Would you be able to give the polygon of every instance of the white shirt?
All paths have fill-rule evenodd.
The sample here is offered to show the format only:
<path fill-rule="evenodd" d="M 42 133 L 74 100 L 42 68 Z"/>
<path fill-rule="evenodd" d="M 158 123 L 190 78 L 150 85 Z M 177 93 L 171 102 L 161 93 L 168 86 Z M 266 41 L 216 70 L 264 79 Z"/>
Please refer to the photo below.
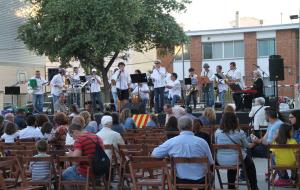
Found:
<path fill-rule="evenodd" d="M 73 145 L 74 143 L 74 139 L 68 134 L 70 133 L 67 133 L 65 143 L 66 141 L 66 145 Z"/>
<path fill-rule="evenodd" d="M 171 98 L 175 95 L 179 95 L 177 96 L 181 97 L 181 85 L 180 81 L 176 79 L 175 81 L 171 80 L 168 82 L 167 86 L 171 87 L 169 90 L 169 98 Z"/>
<path fill-rule="evenodd" d="M 214 76 L 214 80 L 217 82 L 218 86 L 218 91 L 220 92 L 229 90 L 228 89 L 228 85 L 225 83 L 225 79 L 219 79 L 215 74 Z"/>
<path fill-rule="evenodd" d="M 260 129 L 259 126 L 267 126 L 268 124 L 265 118 L 265 108 L 268 106 L 263 106 L 262 109 L 261 106 L 262 105 L 256 105 L 252 107 L 250 112 L 249 113 L 249 117 L 254 117 L 254 121 L 253 126 L 254 126 L 254 130 L 258 130 Z M 256 115 L 255 113 L 260 107 L 261 109 L 256 113 Z M 254 115 L 254 113 L 255 115 L 255 117 Z"/>
<path fill-rule="evenodd" d="M 190 85 L 186 85 L 187 90 L 188 89 L 192 87 L 190 86 L 192 85 L 197 87 L 198 83 L 198 78 L 196 77 L 199 77 L 195 74 L 191 77 L 190 76 L 189 74 L 187 77 L 184 78 L 191 78 L 191 82 L 191 85 Z"/>
<path fill-rule="evenodd" d="M 175 105 L 176 106 L 172 107 L 172 113 L 170 114 L 166 114 L 166 118 L 165 123 L 167 123 L 167 122 L 171 116 L 174 116 L 178 119 L 186 114 L 186 113 L 185 109 L 179 106 Z"/>
<path fill-rule="evenodd" d="M 109 82 L 111 86 L 111 91 L 112 93 L 116 93 L 117 92 L 116 85 L 113 85 L 111 81 L 112 79 L 113 81 L 113 76 L 114 74 L 110 77 Z"/>
<path fill-rule="evenodd" d="M 142 83 L 141 86 L 137 87 L 139 86 L 137 84 L 132 93 L 133 95 L 137 95 L 139 94 L 142 100 L 143 99 L 149 99 L 149 93 L 150 91 L 148 86 L 147 83 Z"/>
<path fill-rule="evenodd" d="M 153 79 L 154 88 L 158 88 L 166 86 L 165 85 L 165 80 L 166 76 L 167 72 L 166 74 L 166 69 L 163 67 L 159 67 L 159 69 L 155 68 L 154 70 L 153 68 L 153 71 L 151 75 L 152 81 Z"/>
<path fill-rule="evenodd" d="M 90 83 L 91 84 L 91 88 L 90 89 L 92 93 L 95 92 L 100 92 L 101 90 L 100 84 L 99 84 L 97 80 L 101 81 L 101 80 L 100 76 L 96 75 L 95 76 L 96 79 L 92 79 Z M 94 77 L 93 74 L 92 77 Z"/>
<path fill-rule="evenodd" d="M 117 151 L 118 149 L 118 144 L 123 145 L 124 143 L 124 141 L 122 137 L 119 133 L 114 131 L 107 127 L 103 127 L 96 135 L 100 137 L 103 141 L 103 144 L 112 144 Z M 112 152 L 107 150 L 105 150 L 106 153 L 111 160 L 112 157 Z"/>
<path fill-rule="evenodd" d="M 213 81 L 214 79 L 214 73 L 210 70 L 206 71 L 203 69 L 201 73 L 201 76 L 204 77 L 208 77 L 210 81 Z"/>
<path fill-rule="evenodd" d="M 166 84 L 170 83 L 168 82 L 171 81 L 171 73 L 168 73 L 167 71 L 165 79 L 165 84 Z M 167 88 L 165 88 L 165 92 L 169 92 L 169 89 Z"/>
<path fill-rule="evenodd" d="M 56 74 L 52 79 L 50 83 L 51 85 L 51 94 L 57 96 L 62 93 L 62 91 L 64 84 L 64 77 L 60 74 Z M 55 86 L 56 85 L 58 86 Z"/>
<path fill-rule="evenodd" d="M 236 82 L 235 84 L 239 84 L 239 85 L 243 90 L 244 86 L 244 83 L 241 72 L 237 69 L 233 70 L 228 71 L 227 75 L 229 75 L 232 79 L 233 80 L 238 80 L 239 78 L 240 82 Z"/>
<path fill-rule="evenodd" d="M 41 132 L 40 129 L 30 126 L 25 127 L 27 128 L 22 129 L 19 133 L 19 138 L 22 139 L 26 139 L 31 138 L 40 139 L 38 138 L 42 139 L 44 137 Z"/>
<path fill-rule="evenodd" d="M 16 138 L 19 136 L 18 132 L 15 133 L 11 135 L 9 135 L 5 133 L 1 136 L 1 139 L 5 141 L 5 143 L 14 143 Z"/>
<path fill-rule="evenodd" d="M 113 76 L 113 78 L 116 82 L 116 88 L 122 90 L 126 90 L 128 89 L 131 82 L 130 76 L 128 72 L 124 70 L 122 73 L 121 70 L 118 70 L 118 72 L 117 70 Z"/>
<path fill-rule="evenodd" d="M 34 76 L 30 79 L 36 79 L 37 83 L 37 87 L 34 89 L 33 90 L 33 94 L 40 95 L 40 94 L 44 94 L 44 90 L 43 85 L 44 85 L 49 81 L 47 81 L 44 79 L 40 77 L 41 78 L 36 78 L 36 76 Z"/>

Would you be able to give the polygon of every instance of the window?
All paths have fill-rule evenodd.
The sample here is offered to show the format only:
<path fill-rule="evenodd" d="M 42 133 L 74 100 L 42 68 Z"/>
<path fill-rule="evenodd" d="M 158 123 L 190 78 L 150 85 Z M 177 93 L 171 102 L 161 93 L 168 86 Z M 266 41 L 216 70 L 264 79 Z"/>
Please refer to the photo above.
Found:
<path fill-rule="evenodd" d="M 224 59 L 239 58 L 243 58 L 244 56 L 244 42 L 242 41 L 227 41 L 225 42 L 219 42 L 203 43 L 203 53 L 204 59 Z"/>
<path fill-rule="evenodd" d="M 271 55 L 274 55 L 275 53 L 275 39 L 260 39 L 260 41 L 259 39 L 257 43 L 258 49 L 257 47 L 258 51 L 258 56 L 261 57 L 267 57 Z"/>
<path fill-rule="evenodd" d="M 175 60 L 182 60 L 182 46 L 176 46 L 175 49 Z M 187 44 L 185 44 L 183 48 L 184 48 L 183 53 L 184 57 L 183 55 L 184 60 L 190 60 L 190 56 L 189 45 Z"/>

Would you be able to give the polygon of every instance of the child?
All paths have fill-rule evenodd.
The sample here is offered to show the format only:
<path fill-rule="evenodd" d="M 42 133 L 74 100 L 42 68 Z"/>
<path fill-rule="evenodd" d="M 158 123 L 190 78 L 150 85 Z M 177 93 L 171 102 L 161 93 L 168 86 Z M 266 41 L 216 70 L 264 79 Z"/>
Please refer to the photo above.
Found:
<path fill-rule="evenodd" d="M 146 126 L 149 127 L 160 127 L 160 124 L 158 118 L 155 114 L 151 114 L 150 116 L 150 120 L 147 122 Z"/>
<path fill-rule="evenodd" d="M 47 161 L 36 161 L 34 162 L 30 162 L 30 169 L 32 176 L 32 181 L 45 180 L 49 179 L 51 176 L 51 163 L 50 163 Z M 38 154 L 33 157 L 47 157 L 51 156 L 47 154 L 48 144 L 46 140 L 39 140 L 36 144 L 36 148 L 38 152 Z"/>
<path fill-rule="evenodd" d="M 41 130 L 42 133 L 44 137 L 44 139 L 48 141 L 48 142 L 52 140 L 53 140 L 54 136 L 53 124 L 49 122 L 47 122 L 43 124 Z"/>
<path fill-rule="evenodd" d="M 4 140 L 6 144 L 7 143 L 14 143 L 18 136 L 18 134 L 15 124 L 11 122 L 8 122 L 5 127 L 4 132 L 5 133 L 1 136 L 1 140 Z"/>
<path fill-rule="evenodd" d="M 292 166 L 296 165 L 296 155 L 295 157 L 296 150 L 294 149 L 272 149 L 271 151 L 273 152 L 274 156 L 274 161 L 277 166 Z M 296 140 L 292 137 L 292 129 L 291 125 L 284 123 L 280 126 L 277 135 L 273 144 L 279 144 L 277 145 L 288 144 L 297 144 Z M 291 185 L 287 171 L 280 171 L 278 172 L 279 176 L 279 179 L 275 180 L 274 185 L 277 186 L 286 186 Z"/>

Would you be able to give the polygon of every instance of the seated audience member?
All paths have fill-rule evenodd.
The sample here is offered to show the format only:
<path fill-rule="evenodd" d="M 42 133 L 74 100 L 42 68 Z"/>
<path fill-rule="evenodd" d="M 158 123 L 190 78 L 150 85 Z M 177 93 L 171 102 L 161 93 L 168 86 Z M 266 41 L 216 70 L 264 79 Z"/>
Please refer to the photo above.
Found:
<path fill-rule="evenodd" d="M 166 118 L 165 123 L 167 123 L 167 122 L 171 116 L 175 116 L 178 119 L 186 114 L 186 113 L 185 109 L 179 106 L 175 106 L 173 107 L 169 104 L 165 104 L 163 108 L 164 110 L 165 115 L 166 113 Z"/>
<path fill-rule="evenodd" d="M 150 116 L 150 120 L 147 122 L 146 127 L 158 127 L 159 128 L 160 127 L 160 123 L 157 116 L 155 114 L 151 114 Z"/>
<path fill-rule="evenodd" d="M 86 156 L 93 157 L 95 153 L 96 149 L 96 144 L 97 144 L 101 145 L 99 146 L 104 149 L 103 142 L 101 138 L 94 134 L 83 130 L 81 126 L 76 124 L 71 124 L 69 127 L 69 131 L 67 132 L 71 135 L 70 136 L 74 138 L 75 142 L 74 143 L 74 151 L 70 151 L 67 156 L 74 156 L 72 157 L 81 156 Z M 61 177 L 65 180 L 85 180 L 87 175 L 87 167 L 84 165 L 82 165 L 78 164 L 80 165 L 75 165 L 71 166 L 64 171 Z"/>
<path fill-rule="evenodd" d="M 293 128 L 293 137 L 296 139 L 297 143 L 300 143 L 300 110 L 292 110 L 289 115 L 289 120 Z"/>
<path fill-rule="evenodd" d="M 266 106 L 264 106 L 265 102 L 265 99 L 262 97 L 258 97 L 260 98 L 255 98 L 255 104 L 251 109 L 250 114 L 249 112 L 249 117 L 252 118 L 252 124 L 256 134 L 257 135 L 260 129 L 260 126 L 266 126 L 267 124 L 267 123 L 265 115 L 265 110 Z"/>
<path fill-rule="evenodd" d="M 189 158 L 194 157 L 208 157 L 209 163 L 211 166 L 214 162 L 211 153 L 210 149 L 207 143 L 204 139 L 194 136 L 194 133 L 192 132 L 193 124 L 192 120 L 190 118 L 183 116 L 179 120 L 180 135 L 177 136 L 168 140 L 153 150 L 152 155 L 154 157 L 162 158 L 170 156 L 171 157 L 185 157 Z M 176 175 L 178 183 L 205 183 L 205 178 L 206 166 L 203 164 L 176 164 Z"/>
<path fill-rule="evenodd" d="M 15 117 L 13 113 L 8 113 L 6 114 L 5 115 L 5 120 L 10 122 L 15 123 Z"/>
<path fill-rule="evenodd" d="M 65 98 L 64 93 L 62 93 L 59 95 L 59 99 L 54 103 L 54 112 L 57 113 L 61 112 L 66 113 L 67 113 L 67 108 L 65 104 Z"/>
<path fill-rule="evenodd" d="M 51 177 L 51 163 L 47 161 L 34 161 L 30 162 L 30 171 L 32 175 L 32 181 L 37 181 L 50 179 Z M 47 154 L 48 146 L 48 144 L 46 140 L 40 140 L 36 143 L 36 147 L 38 154 L 33 157 L 48 157 L 51 156 Z"/>
<path fill-rule="evenodd" d="M 23 109 L 18 109 L 16 112 L 16 116 L 14 120 L 14 122 L 17 126 L 19 131 L 20 130 L 26 128 L 27 124 L 26 123 L 26 117 L 25 110 Z"/>
<path fill-rule="evenodd" d="M 206 126 L 210 126 L 215 124 L 216 120 L 216 114 L 214 110 L 212 109 L 214 108 L 208 107 L 204 109 L 204 112 L 202 116 L 200 116 L 200 119 L 203 125 Z"/>
<path fill-rule="evenodd" d="M 42 138 L 48 141 L 48 142 L 53 140 L 54 139 L 54 135 L 55 131 L 54 132 L 53 124 L 50 122 L 47 122 L 43 123 L 43 124 L 41 128 L 41 132 L 43 135 L 44 137 Z"/>
<path fill-rule="evenodd" d="M 289 166 L 296 166 L 296 154 L 295 149 L 271 149 L 275 159 L 274 161 L 276 166 L 284 166 L 282 167 Z M 285 144 L 289 145 L 290 144 L 297 144 L 296 140 L 292 137 L 292 126 L 288 124 L 284 123 L 280 126 L 280 127 L 273 143 L 274 144 L 282 145 Z M 289 176 L 286 170 L 281 170 L 276 172 L 279 176 L 279 179 L 274 180 L 274 185 L 277 186 L 291 186 L 292 182 L 289 178 Z M 297 171 L 292 171 L 292 180 L 296 180 L 295 177 L 297 176 L 293 175 Z"/>
<path fill-rule="evenodd" d="M 91 121 L 91 114 L 87 111 L 82 111 L 79 115 L 83 117 L 85 121 L 84 131 L 85 130 L 89 132 L 94 133 L 94 134 L 98 132 L 99 129 L 98 128 L 97 122 L 95 121 Z"/>
<path fill-rule="evenodd" d="M 193 120 L 197 119 L 197 117 L 192 114 L 192 108 L 190 107 L 186 107 L 186 112 L 185 116 L 186 116 Z"/>
<path fill-rule="evenodd" d="M 1 137 L 4 133 L 4 129 L 7 122 L 5 122 L 5 120 L 3 116 L 1 114 L 0 116 L 0 135 Z"/>
<path fill-rule="evenodd" d="M 103 115 L 100 113 L 95 113 L 94 115 L 94 119 L 96 122 L 99 130 L 98 130 L 99 132 L 102 128 L 101 124 L 101 120 Z"/>
<path fill-rule="evenodd" d="M 171 116 L 168 120 L 166 124 L 165 129 L 167 136 L 168 139 L 172 138 L 176 136 L 177 136 L 177 134 L 169 133 L 167 132 L 174 132 L 179 131 L 178 126 L 178 121 L 176 117 L 175 116 Z"/>
<path fill-rule="evenodd" d="M 131 110 L 127 108 L 125 109 L 123 109 L 120 115 L 120 121 L 123 125 L 125 129 L 133 129 L 137 128 L 135 122 L 132 117 Z"/>
<path fill-rule="evenodd" d="M 226 105 L 223 111 L 223 113 L 229 113 L 227 112 L 234 113 L 235 113 L 235 111 L 234 107 L 230 105 Z"/>
<path fill-rule="evenodd" d="M 49 122 L 49 119 L 47 115 L 45 114 L 37 114 L 36 117 L 36 125 L 39 129 L 40 128 L 44 125 L 42 124 Z"/>
<path fill-rule="evenodd" d="M 252 139 L 252 143 L 253 142 L 257 144 L 263 144 L 265 145 L 272 144 L 275 138 L 277 132 L 283 122 L 279 119 L 281 116 L 274 108 L 268 107 L 266 108 L 265 109 L 265 116 L 268 123 L 268 126 L 267 131 L 264 136 L 260 139 L 258 138 Z"/>
<path fill-rule="evenodd" d="M 69 114 L 70 112 L 69 117 L 71 117 L 71 118 L 79 114 L 78 108 L 77 104 L 72 104 L 70 107 L 70 109 Z"/>
<path fill-rule="evenodd" d="M 251 157 L 246 154 L 245 149 L 247 148 L 251 148 L 255 145 L 248 142 L 245 135 L 244 131 L 239 129 L 239 125 L 238 120 L 235 114 L 227 112 L 223 114 L 222 118 L 222 122 L 219 129 L 216 130 L 215 135 L 215 144 L 239 144 L 241 147 L 243 159 L 246 169 L 247 174 L 250 184 L 251 190 L 258 190 L 257 184 L 256 169 L 253 161 Z M 217 150 L 216 161 L 219 165 L 235 165 L 238 159 L 238 152 L 235 150 L 226 149 L 222 150 Z M 228 183 L 232 183 L 228 185 L 228 189 L 235 189 L 235 185 L 233 184 L 235 181 L 237 173 L 237 170 L 228 170 L 227 173 Z"/>
<path fill-rule="evenodd" d="M 4 140 L 5 143 L 14 143 L 15 141 L 15 139 L 17 139 L 19 135 L 15 126 L 14 123 L 8 122 L 5 127 L 4 132 L 5 133 L 1 136 L 1 140 Z"/>
<path fill-rule="evenodd" d="M 112 115 L 113 123 L 112 130 L 116 132 L 117 132 L 122 135 L 125 131 L 124 127 L 120 122 L 119 117 L 119 113 L 117 112 L 113 112 Z"/>
<path fill-rule="evenodd" d="M 196 136 L 202 138 L 207 142 L 210 147 L 211 147 L 211 140 L 210 135 L 209 135 L 206 133 L 201 131 L 201 129 L 203 126 L 200 120 L 199 119 L 195 119 L 194 121 L 193 119 L 193 131 L 195 135 Z"/>
<path fill-rule="evenodd" d="M 111 129 L 113 125 L 113 120 L 111 116 L 103 116 L 101 120 L 101 125 L 103 126 L 102 130 L 97 133 L 97 137 L 98 136 L 102 139 L 104 144 L 112 144 L 116 150 L 118 150 L 118 146 L 119 144 L 122 145 L 124 144 L 124 141 L 122 137 L 119 133 L 114 131 Z M 111 160 L 112 157 L 112 152 L 109 150 L 105 150 L 106 154 L 108 155 Z"/>
<path fill-rule="evenodd" d="M 61 141 L 65 140 L 68 130 L 68 126 L 69 122 L 68 118 L 66 114 L 62 112 L 58 112 L 60 113 L 55 113 L 53 119 L 54 126 L 55 130 L 55 134 L 54 136 L 56 141 Z"/>
<path fill-rule="evenodd" d="M 19 138 L 22 139 L 32 139 L 30 138 L 38 139 L 42 139 L 43 137 L 43 136 L 40 130 L 35 127 L 36 123 L 36 117 L 34 115 L 30 115 L 28 116 L 27 117 L 27 121 L 26 119 L 27 125 L 27 127 L 23 129 L 19 132 Z"/>

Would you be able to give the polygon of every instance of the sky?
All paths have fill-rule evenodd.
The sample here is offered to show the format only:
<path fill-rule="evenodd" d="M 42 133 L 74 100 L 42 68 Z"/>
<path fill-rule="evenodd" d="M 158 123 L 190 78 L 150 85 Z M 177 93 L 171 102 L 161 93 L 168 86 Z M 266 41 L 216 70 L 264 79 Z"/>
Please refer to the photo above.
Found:
<path fill-rule="evenodd" d="M 299 21 L 293 19 L 293 23 L 289 18 L 290 15 L 299 14 L 300 6 L 300 0 L 192 0 L 192 3 L 188 5 L 185 13 L 180 13 L 174 15 L 178 23 L 183 25 L 185 31 L 190 30 L 219 29 L 218 28 L 231 28 L 230 21 L 234 21 L 236 11 L 240 11 L 239 12 L 240 17 L 253 17 L 258 19 L 263 20 L 264 25 L 281 24 L 281 12 L 282 14 L 282 24 L 295 23 Z"/>

